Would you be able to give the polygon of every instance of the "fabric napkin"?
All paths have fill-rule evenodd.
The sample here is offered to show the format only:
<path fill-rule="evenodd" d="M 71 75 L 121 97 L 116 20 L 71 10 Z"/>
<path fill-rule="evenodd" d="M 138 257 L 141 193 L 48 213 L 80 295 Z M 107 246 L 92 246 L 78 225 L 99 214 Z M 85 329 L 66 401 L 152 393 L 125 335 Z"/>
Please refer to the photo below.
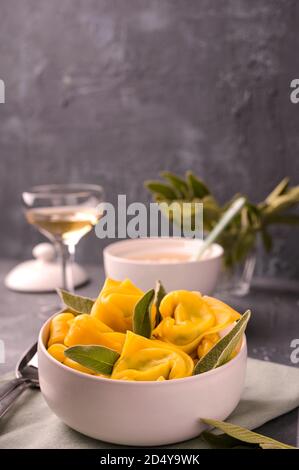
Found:
<path fill-rule="evenodd" d="M 89 438 L 71 429 L 61 422 L 48 408 L 40 392 L 35 390 L 27 390 L 8 413 L 0 421 L 0 448 L 73 448 L 109 449 L 120 447 Z M 247 368 L 246 385 L 240 403 L 227 421 L 252 429 L 259 427 L 266 422 L 287 412 L 299 406 L 299 368 L 285 366 L 253 359 L 249 359 Z M 187 448 L 193 448 L 202 449 L 212 447 L 199 437 L 194 439 L 167 447 L 180 449 Z"/>

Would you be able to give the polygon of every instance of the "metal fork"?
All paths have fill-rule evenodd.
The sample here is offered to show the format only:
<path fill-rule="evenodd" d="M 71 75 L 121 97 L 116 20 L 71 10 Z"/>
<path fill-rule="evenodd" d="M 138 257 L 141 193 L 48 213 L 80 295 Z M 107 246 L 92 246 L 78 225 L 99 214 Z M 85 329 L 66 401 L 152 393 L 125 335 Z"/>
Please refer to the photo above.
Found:
<path fill-rule="evenodd" d="M 28 349 L 22 356 L 17 364 L 15 372 L 16 378 L 4 384 L 0 388 L 0 418 L 6 413 L 16 400 L 27 388 L 32 387 L 39 388 L 37 360 L 37 343 L 36 343 Z"/>

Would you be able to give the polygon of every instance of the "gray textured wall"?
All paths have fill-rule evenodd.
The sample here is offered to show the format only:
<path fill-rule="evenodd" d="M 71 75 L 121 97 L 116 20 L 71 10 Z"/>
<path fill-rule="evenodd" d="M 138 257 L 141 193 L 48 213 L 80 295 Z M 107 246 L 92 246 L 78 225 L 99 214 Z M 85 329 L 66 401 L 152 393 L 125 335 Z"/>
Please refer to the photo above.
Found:
<path fill-rule="evenodd" d="M 6 83 L 6 104 L 0 106 L 0 209 L 1 213 L 0 256 L 23 258 L 30 254 L 30 246 L 40 238 L 24 221 L 20 204 L 20 192 L 32 184 L 69 181 L 99 182 L 106 188 L 107 199 L 114 200 L 116 193 L 127 193 L 130 200 L 146 200 L 148 196 L 141 185 L 145 178 L 155 177 L 160 170 L 169 169 L 181 172 L 191 168 L 207 180 L 221 200 L 240 190 L 246 192 L 255 200 L 262 198 L 280 178 L 288 174 L 298 184 L 299 168 L 299 107 L 289 102 L 289 81 L 299 76 L 299 1 L 292 0 L 0 0 L 0 76 Z M 298 229 L 279 231 L 274 255 L 271 260 L 264 259 L 260 266 L 264 271 L 289 277 L 299 277 Z M 97 261 L 102 244 L 91 234 L 79 245 L 80 258 Z"/>

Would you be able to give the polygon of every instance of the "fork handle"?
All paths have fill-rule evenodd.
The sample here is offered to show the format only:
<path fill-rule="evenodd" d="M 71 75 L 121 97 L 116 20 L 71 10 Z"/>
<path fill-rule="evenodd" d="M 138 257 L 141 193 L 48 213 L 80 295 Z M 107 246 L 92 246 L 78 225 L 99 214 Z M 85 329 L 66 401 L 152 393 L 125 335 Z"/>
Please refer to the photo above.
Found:
<path fill-rule="evenodd" d="M 14 388 L 8 393 L 0 400 L 0 419 L 6 413 L 13 404 L 15 401 L 24 391 L 25 390 L 30 387 L 30 383 L 29 381 L 25 381 L 23 380 Z"/>
<path fill-rule="evenodd" d="M 22 383 L 28 380 L 24 378 L 15 378 L 3 384 L 0 388 L 0 400 L 2 400 L 5 396 Z"/>

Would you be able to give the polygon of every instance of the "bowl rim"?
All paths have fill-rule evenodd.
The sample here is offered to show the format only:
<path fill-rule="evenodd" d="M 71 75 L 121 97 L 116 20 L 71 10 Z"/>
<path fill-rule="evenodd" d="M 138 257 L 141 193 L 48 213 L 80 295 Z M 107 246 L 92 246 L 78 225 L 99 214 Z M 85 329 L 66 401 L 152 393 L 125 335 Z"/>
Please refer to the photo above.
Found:
<path fill-rule="evenodd" d="M 169 267 L 178 266 L 183 266 L 208 263 L 208 262 L 222 258 L 224 253 L 223 247 L 217 243 L 212 243 L 211 247 L 217 247 L 217 252 L 208 258 L 204 258 L 200 260 L 177 261 L 171 262 L 160 262 L 154 261 L 150 262 L 142 260 L 126 258 L 112 252 L 115 248 L 123 246 L 125 247 L 132 244 L 150 243 L 167 242 L 168 244 L 181 242 L 186 244 L 189 243 L 204 242 L 199 239 L 188 239 L 181 237 L 145 237 L 143 238 L 131 239 L 115 241 L 111 243 L 103 249 L 103 256 L 116 261 L 122 264 L 126 264 L 144 266 L 154 266 L 156 265 Z"/>
<path fill-rule="evenodd" d="M 86 378 L 88 380 L 97 381 L 100 383 L 106 383 L 114 384 L 111 386 L 117 386 L 117 384 L 122 384 L 127 387 L 134 385 L 139 386 L 147 384 L 149 386 L 170 386 L 177 383 L 186 383 L 197 380 L 202 380 L 209 376 L 220 374 L 242 360 L 243 356 L 247 356 L 247 343 L 246 336 L 244 333 L 241 347 L 236 356 L 223 365 L 209 371 L 199 374 L 186 377 L 162 381 L 131 381 L 107 378 L 88 374 L 69 367 L 58 361 L 49 354 L 43 341 L 44 330 L 48 327 L 53 318 L 62 312 L 57 312 L 45 321 L 40 329 L 38 337 L 38 356 L 39 358 L 40 351 L 54 364 L 59 368 L 61 368 L 69 373 L 82 378 Z"/>

